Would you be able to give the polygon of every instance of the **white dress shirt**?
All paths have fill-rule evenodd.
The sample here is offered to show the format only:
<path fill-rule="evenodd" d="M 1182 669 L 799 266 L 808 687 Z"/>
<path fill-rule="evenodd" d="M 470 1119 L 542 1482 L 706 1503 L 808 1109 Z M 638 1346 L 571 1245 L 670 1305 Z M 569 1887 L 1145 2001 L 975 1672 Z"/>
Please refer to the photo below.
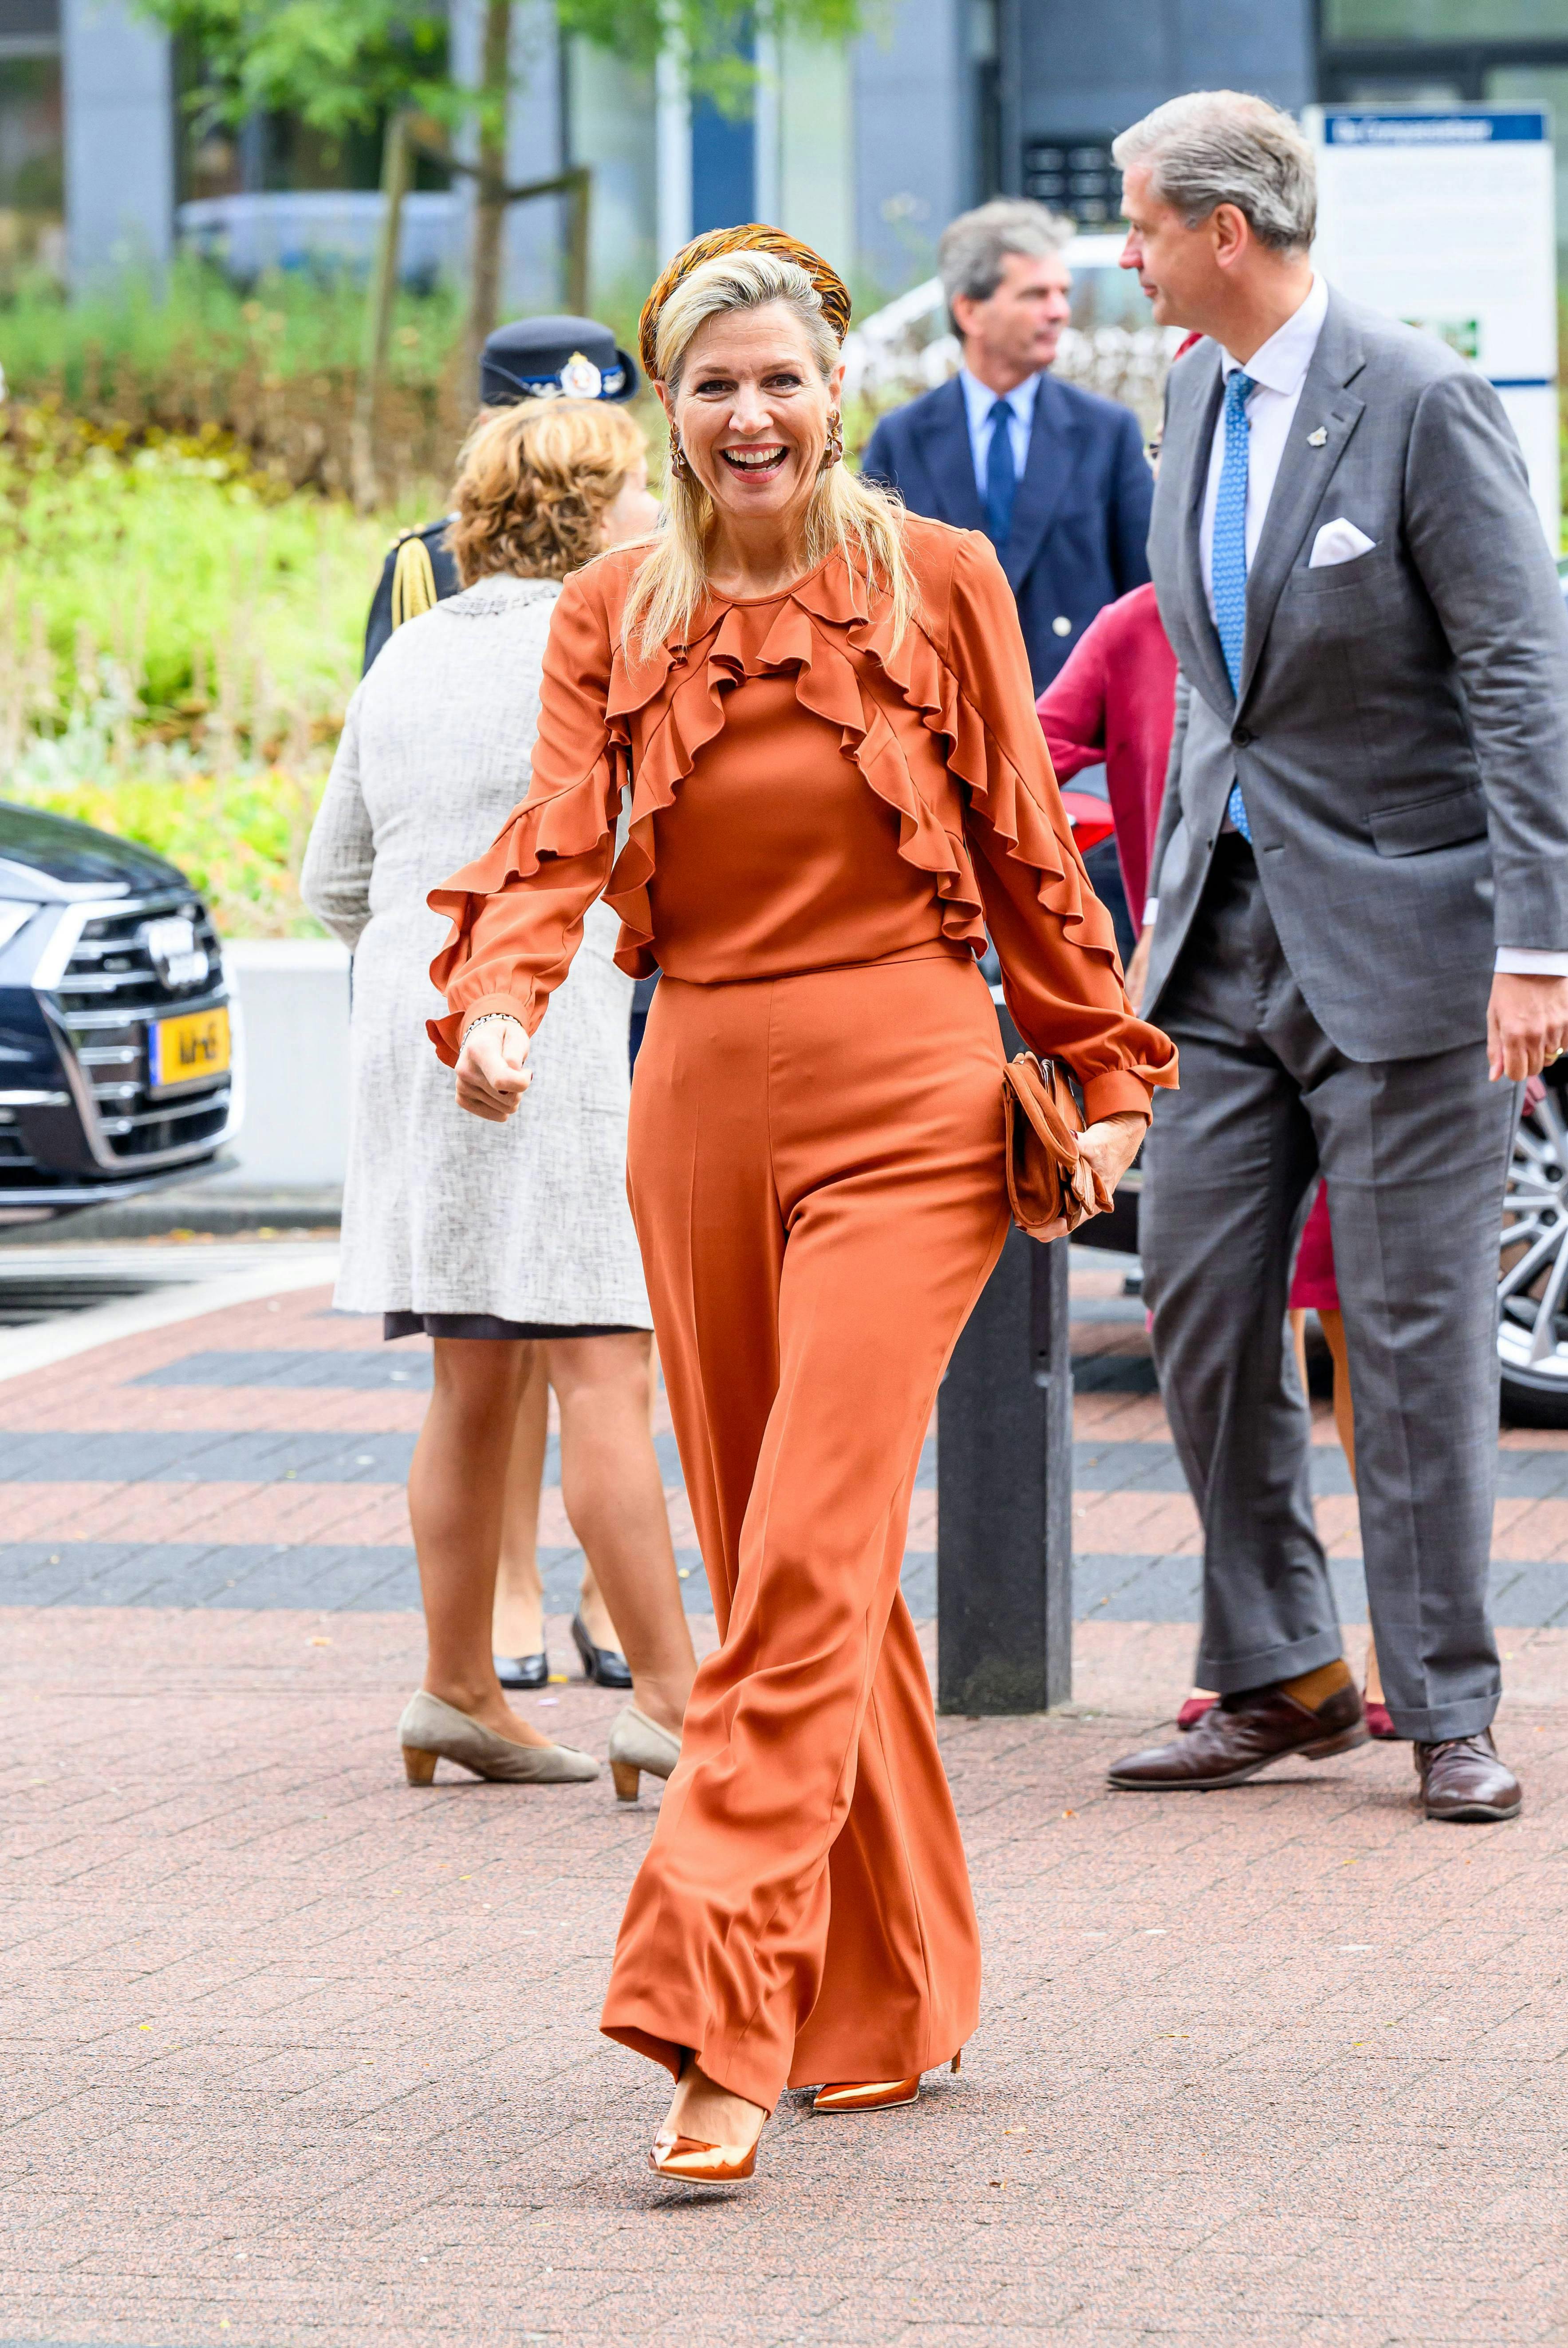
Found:
<path fill-rule="evenodd" d="M 999 396 L 1006 398 L 1009 410 L 1008 423 L 1013 455 L 1015 477 L 1020 481 L 1025 471 L 1039 375 L 1031 375 L 1007 395 L 999 395 L 974 376 L 967 367 L 960 366 L 958 376 L 964 397 L 974 471 L 982 506 L 987 497 L 988 469 L 992 429 L 989 418 Z"/>
<path fill-rule="evenodd" d="M 1255 387 L 1245 401 L 1249 429 L 1245 547 L 1249 574 L 1254 563 L 1288 436 L 1326 316 L 1328 287 L 1315 272 L 1307 294 L 1295 314 L 1244 365 Z M 1224 457 L 1224 403 L 1215 417 L 1200 528 L 1200 556 L 1204 593 L 1213 618 L 1213 546 L 1214 518 Z M 1568 976 L 1568 953 L 1499 947 L 1494 963 L 1497 972 Z M 1222 349 L 1222 375 L 1226 380 L 1243 364 Z M 1145 928 L 1157 917 L 1157 898 L 1144 905 Z"/>
<path fill-rule="evenodd" d="M 1286 442 L 1327 314 L 1327 286 L 1315 272 L 1307 294 L 1295 314 L 1246 361 L 1245 371 L 1256 386 L 1246 399 L 1249 430 L 1245 536 L 1246 562 L 1251 572 Z M 1213 544 L 1214 520 L 1224 455 L 1224 402 L 1216 416 L 1200 527 L 1200 553 L 1204 591 L 1213 617 Z M 1242 363 L 1222 349 L 1222 374 L 1226 382 Z"/>

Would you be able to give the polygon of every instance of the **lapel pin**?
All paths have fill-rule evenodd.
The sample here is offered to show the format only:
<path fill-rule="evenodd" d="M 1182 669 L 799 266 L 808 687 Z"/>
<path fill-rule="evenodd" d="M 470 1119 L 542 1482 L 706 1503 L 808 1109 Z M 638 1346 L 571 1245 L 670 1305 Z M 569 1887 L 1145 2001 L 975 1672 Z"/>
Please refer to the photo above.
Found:
<path fill-rule="evenodd" d="M 1307 437 L 1307 446 L 1317 448 L 1326 445 L 1327 436 L 1326 427 L 1320 426 Z"/>

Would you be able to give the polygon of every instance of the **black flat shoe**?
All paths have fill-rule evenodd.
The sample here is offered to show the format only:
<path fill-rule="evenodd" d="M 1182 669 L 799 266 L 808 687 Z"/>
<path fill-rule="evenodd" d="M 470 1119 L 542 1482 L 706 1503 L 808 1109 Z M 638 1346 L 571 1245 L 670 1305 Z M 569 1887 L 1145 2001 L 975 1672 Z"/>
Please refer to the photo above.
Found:
<path fill-rule="evenodd" d="M 596 1647 L 589 1638 L 580 1614 L 576 1614 L 571 1622 L 571 1634 L 580 1658 L 586 1679 L 601 1686 L 620 1690 L 630 1690 L 633 1684 L 632 1676 L 623 1655 L 619 1651 Z"/>
<path fill-rule="evenodd" d="M 541 1653 L 518 1657 L 494 1655 L 493 1660 L 497 1678 L 503 1689 L 517 1691 L 536 1691 L 544 1689 L 548 1684 L 548 1662 L 547 1653 Z"/>

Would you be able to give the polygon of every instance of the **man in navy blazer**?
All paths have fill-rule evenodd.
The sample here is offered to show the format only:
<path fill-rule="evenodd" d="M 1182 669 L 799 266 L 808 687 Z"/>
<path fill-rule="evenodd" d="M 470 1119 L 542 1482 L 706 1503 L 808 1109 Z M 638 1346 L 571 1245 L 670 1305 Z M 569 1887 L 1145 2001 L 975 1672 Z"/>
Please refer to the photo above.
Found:
<path fill-rule="evenodd" d="M 1034 201 L 999 199 L 954 220 L 940 240 L 939 273 L 964 360 L 958 377 L 881 419 L 866 447 L 862 470 L 897 490 L 912 511 L 991 536 L 1015 594 L 1037 694 L 1050 683 L 1099 610 L 1150 578 L 1146 550 L 1153 484 L 1137 421 L 1130 409 L 1055 379 L 1048 373 L 1069 314 L 1070 272 L 1062 253 L 1071 225 Z"/>

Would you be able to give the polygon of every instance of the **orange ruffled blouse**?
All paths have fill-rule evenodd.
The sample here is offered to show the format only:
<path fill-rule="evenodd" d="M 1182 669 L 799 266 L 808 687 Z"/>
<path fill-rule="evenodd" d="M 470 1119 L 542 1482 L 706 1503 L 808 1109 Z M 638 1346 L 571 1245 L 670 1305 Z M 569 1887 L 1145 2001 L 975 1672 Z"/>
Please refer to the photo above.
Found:
<path fill-rule="evenodd" d="M 601 892 L 622 922 L 617 963 L 634 977 L 662 972 L 700 983 L 762 979 L 942 949 L 979 955 L 994 940 L 1015 1025 L 1035 1051 L 1064 1057 L 1082 1084 L 1090 1120 L 1126 1109 L 1148 1113 L 1151 1086 L 1176 1082 L 1171 1041 L 1129 1010 L 1109 916 L 1092 892 L 1075 849 L 1034 711 L 1029 666 L 1011 592 L 989 540 L 910 516 L 905 538 L 918 613 L 896 648 L 886 595 L 873 602 L 839 553 L 784 592 L 755 600 L 713 596 L 697 615 L 689 641 L 630 662 L 621 644 L 621 609 L 644 548 L 611 551 L 567 582 L 554 613 L 546 654 L 530 791 L 486 855 L 428 896 L 455 926 L 430 972 L 450 1011 L 428 1028 L 442 1060 L 454 1063 L 466 1025 L 483 1012 L 509 1011 L 533 1032 L 579 944 L 585 911 Z"/>

